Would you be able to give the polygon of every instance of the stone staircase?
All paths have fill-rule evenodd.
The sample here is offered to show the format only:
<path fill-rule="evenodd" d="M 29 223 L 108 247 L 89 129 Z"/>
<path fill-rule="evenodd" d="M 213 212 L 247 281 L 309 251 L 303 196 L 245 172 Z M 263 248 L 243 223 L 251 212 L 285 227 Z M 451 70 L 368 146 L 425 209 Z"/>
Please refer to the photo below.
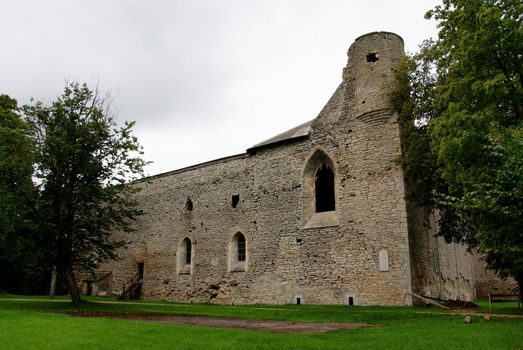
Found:
<path fill-rule="evenodd" d="M 142 278 L 138 272 L 122 287 L 121 293 L 117 297 L 118 300 L 133 300 L 140 299 L 142 286 Z"/>

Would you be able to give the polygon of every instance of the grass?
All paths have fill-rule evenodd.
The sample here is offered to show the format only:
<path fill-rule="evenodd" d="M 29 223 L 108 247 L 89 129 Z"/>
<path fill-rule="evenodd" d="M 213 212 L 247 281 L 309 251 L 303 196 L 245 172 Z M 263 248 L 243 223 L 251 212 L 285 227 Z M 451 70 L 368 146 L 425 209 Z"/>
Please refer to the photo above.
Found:
<path fill-rule="evenodd" d="M 523 349 L 523 318 L 492 317 L 491 321 L 485 321 L 479 316 L 473 316 L 472 324 L 463 324 L 463 316 L 444 314 L 434 307 L 415 308 L 409 307 L 357 307 L 298 305 L 258 306 L 244 306 L 139 302 L 130 304 L 119 302 L 109 304 L 113 299 L 96 297 L 77 307 L 67 302 L 48 302 L 45 297 L 37 297 L 38 301 L 24 300 L 7 300 L 15 296 L 1 295 L 0 300 L 0 348 L 5 349 L 174 349 L 421 349 Z M 350 329 L 317 334 L 287 334 L 238 329 L 226 329 L 97 318 L 84 318 L 69 316 L 59 313 L 72 310 L 126 312 L 162 312 L 195 315 L 226 316 L 317 322 L 365 322 L 377 325 L 371 328 Z M 503 309 L 511 313 L 518 313 L 514 306 L 503 303 Z M 60 296 L 57 300 L 67 300 Z"/>
<path fill-rule="evenodd" d="M 519 308 L 517 301 L 511 302 L 496 302 L 492 303 L 492 310 L 489 309 L 489 305 L 488 300 L 480 300 L 475 302 L 485 313 L 498 314 L 518 314 L 523 315 L 523 309 Z"/>

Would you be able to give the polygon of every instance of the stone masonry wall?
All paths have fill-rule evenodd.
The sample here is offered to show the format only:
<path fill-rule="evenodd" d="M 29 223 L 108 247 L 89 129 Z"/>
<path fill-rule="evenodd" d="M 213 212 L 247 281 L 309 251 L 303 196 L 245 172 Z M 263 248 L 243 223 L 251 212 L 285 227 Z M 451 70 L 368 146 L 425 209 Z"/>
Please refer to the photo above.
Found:
<path fill-rule="evenodd" d="M 420 284 L 427 269 L 419 269 L 415 277 L 411 275 L 411 260 L 422 257 L 410 254 L 409 231 L 402 170 L 396 161 L 401 152 L 397 116 L 389 100 L 388 91 L 394 84 L 394 69 L 403 55 L 403 40 L 395 34 L 380 32 L 359 37 L 349 50 L 347 67 L 343 70 L 343 81 L 320 114 L 310 125 L 310 135 L 252 149 L 249 153 L 227 158 L 153 177 L 136 185 L 142 188 L 138 198 L 146 214 L 137 222 L 137 230 L 130 239 L 132 243 L 120 251 L 121 260 L 106 264 L 102 268 L 113 272 L 111 286 L 116 294 L 136 272 L 138 262 L 144 262 L 142 298 L 192 302 L 243 303 L 290 303 L 386 305 L 411 305 L 412 282 Z M 335 210 L 317 213 L 314 204 L 314 185 L 316 172 L 321 164 L 327 164 L 334 174 Z M 234 236 L 239 231 L 246 237 L 246 262 L 239 265 L 235 261 Z M 186 237 L 192 241 L 192 262 L 185 266 L 183 242 Z M 239 196 L 239 203 L 234 208 L 232 196 Z"/>
<path fill-rule="evenodd" d="M 217 302 L 232 302 L 229 289 L 234 289 L 240 296 L 245 286 L 251 283 L 245 279 L 245 273 L 228 273 L 228 247 L 230 239 L 238 230 L 246 236 L 248 248 L 252 243 L 252 234 L 256 229 L 254 210 L 255 199 L 253 188 L 251 158 L 241 156 L 186 171 L 175 172 L 143 182 L 139 186 L 143 189 L 138 196 L 146 214 L 138 221 L 138 229 L 133 238 L 134 242 L 118 254 L 123 258 L 111 266 L 119 273 L 114 273 L 114 286 L 122 285 L 135 274 L 137 261 L 144 261 L 143 297 L 147 299 L 159 299 L 206 302 L 216 299 Z M 179 274 L 177 267 L 177 253 L 182 240 L 187 237 L 192 240 L 192 274 Z M 232 208 L 231 197 L 235 194 L 239 194 L 240 200 L 236 208 Z M 186 209 L 188 196 L 193 204 L 192 212 Z"/>

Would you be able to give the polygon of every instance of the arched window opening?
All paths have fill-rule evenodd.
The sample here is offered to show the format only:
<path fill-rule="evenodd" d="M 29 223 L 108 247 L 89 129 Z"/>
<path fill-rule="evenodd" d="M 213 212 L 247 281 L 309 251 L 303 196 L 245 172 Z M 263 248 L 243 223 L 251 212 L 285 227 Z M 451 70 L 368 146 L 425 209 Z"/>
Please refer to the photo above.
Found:
<path fill-rule="evenodd" d="M 336 189 L 335 185 L 336 175 L 336 164 L 323 150 L 317 149 L 308 160 L 303 171 L 303 198 L 304 202 L 303 209 L 303 229 L 318 228 L 338 226 L 339 224 L 336 201 Z"/>
<path fill-rule="evenodd" d="M 229 245 L 229 272 L 242 272 L 246 271 L 247 265 L 247 247 L 245 235 L 240 232 L 236 232 L 232 238 Z"/>
<path fill-rule="evenodd" d="M 193 248 L 191 238 L 185 237 L 181 242 L 178 248 L 177 257 L 177 272 L 182 275 L 188 275 L 192 273 L 192 264 Z"/>
<path fill-rule="evenodd" d="M 237 257 L 239 262 L 244 262 L 246 259 L 246 244 L 244 235 L 240 233 L 238 233 L 237 236 Z"/>
<path fill-rule="evenodd" d="M 334 177 L 334 174 L 327 164 L 322 163 L 316 172 L 315 181 L 316 212 L 318 213 L 322 212 L 333 211 L 335 210 Z"/>

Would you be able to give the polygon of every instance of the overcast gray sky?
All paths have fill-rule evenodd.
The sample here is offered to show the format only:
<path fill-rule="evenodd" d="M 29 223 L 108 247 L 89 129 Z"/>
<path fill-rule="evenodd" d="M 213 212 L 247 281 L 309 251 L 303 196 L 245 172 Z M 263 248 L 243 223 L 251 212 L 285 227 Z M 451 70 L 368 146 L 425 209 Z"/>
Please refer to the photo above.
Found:
<path fill-rule="evenodd" d="M 226 156 L 244 152 L 248 147 L 313 118 L 317 115 L 340 82 L 348 47 L 360 35 L 374 31 L 392 31 L 403 37 L 407 51 L 414 52 L 423 39 L 436 36 L 436 23 L 423 19 L 424 13 L 441 2 L 436 0 L 316 0 L 163 0 L 135 1 L 113 0 L 30 0 L 0 0 L 0 92 L 15 98 L 22 104 L 34 99 L 49 102 L 62 92 L 66 80 L 84 82 L 116 95 L 113 105 L 120 121 L 133 119 L 137 122 L 135 133 L 145 150 L 145 159 L 155 162 L 147 168 L 147 174 L 155 174 Z"/>

